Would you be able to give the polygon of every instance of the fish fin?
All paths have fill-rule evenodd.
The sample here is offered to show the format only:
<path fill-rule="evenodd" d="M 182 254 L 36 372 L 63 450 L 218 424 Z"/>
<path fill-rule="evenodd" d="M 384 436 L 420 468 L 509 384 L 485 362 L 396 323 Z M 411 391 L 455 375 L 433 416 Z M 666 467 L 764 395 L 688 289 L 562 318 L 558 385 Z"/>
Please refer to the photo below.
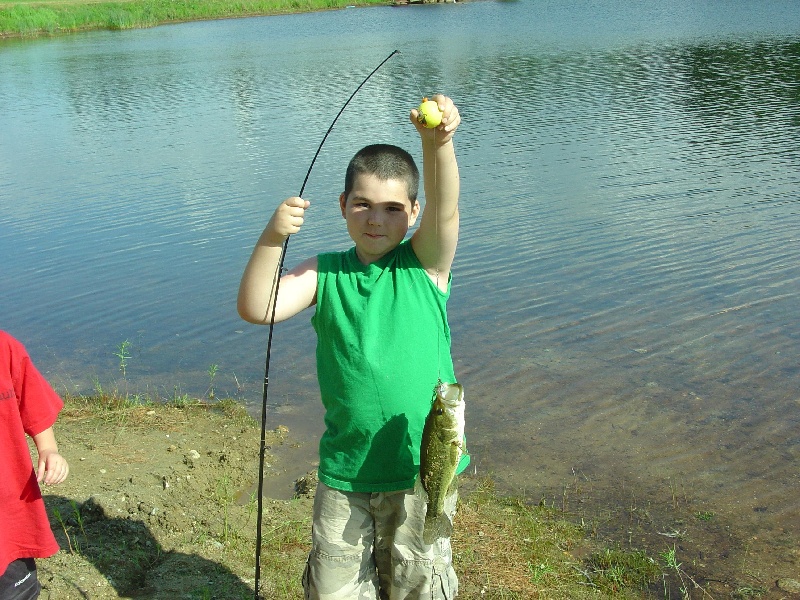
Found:
<path fill-rule="evenodd" d="M 447 497 L 451 496 L 454 493 L 458 490 L 458 482 L 459 478 L 456 474 L 451 481 L 448 487 L 446 494 Z"/>
<path fill-rule="evenodd" d="M 415 495 L 425 500 L 426 504 L 428 501 L 428 495 L 426 491 L 422 482 L 422 478 L 421 475 L 416 478 L 415 484 L 413 490 Z"/>
<path fill-rule="evenodd" d="M 457 468 L 463 454 L 463 443 L 460 441 L 451 441 L 449 448 L 449 461 Z"/>

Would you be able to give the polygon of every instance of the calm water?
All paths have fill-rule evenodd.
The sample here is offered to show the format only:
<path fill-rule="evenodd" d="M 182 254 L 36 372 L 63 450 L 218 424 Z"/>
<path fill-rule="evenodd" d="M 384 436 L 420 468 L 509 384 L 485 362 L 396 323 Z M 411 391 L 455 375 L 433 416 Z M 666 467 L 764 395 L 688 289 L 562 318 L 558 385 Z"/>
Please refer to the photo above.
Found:
<path fill-rule="evenodd" d="M 94 382 L 153 394 L 206 393 L 209 365 L 217 364 L 216 393 L 235 396 L 258 411 L 267 330 L 240 322 L 234 309 L 238 281 L 253 244 L 278 201 L 297 192 L 316 148 L 339 108 L 365 76 L 396 48 L 402 51 L 363 87 L 326 142 L 305 191 L 312 204 L 306 228 L 290 242 L 287 264 L 349 243 L 336 203 L 347 159 L 367 142 L 388 141 L 419 151 L 407 114 L 422 96 L 442 90 L 455 98 L 465 119 L 457 140 L 463 179 L 463 227 L 450 306 L 454 357 L 469 398 L 468 434 L 477 474 L 492 474 L 500 486 L 564 508 L 622 542 L 664 550 L 676 541 L 664 534 L 680 530 L 683 557 L 732 585 L 769 585 L 779 577 L 799 577 L 800 481 L 800 6 L 794 1 L 522 2 L 370 9 L 188 24 L 128 32 L 101 32 L 50 39 L 0 42 L 0 326 L 24 340 L 36 361 L 59 389 L 89 390 Z M 305 445 L 292 458 L 289 480 L 311 468 L 321 417 L 315 385 L 312 331 L 306 314 L 276 328 L 271 375 L 271 423 L 288 423 Z M 132 342 L 125 380 L 113 353 L 124 339 Z M 715 513 L 709 522 L 694 518 L 699 512 Z"/>

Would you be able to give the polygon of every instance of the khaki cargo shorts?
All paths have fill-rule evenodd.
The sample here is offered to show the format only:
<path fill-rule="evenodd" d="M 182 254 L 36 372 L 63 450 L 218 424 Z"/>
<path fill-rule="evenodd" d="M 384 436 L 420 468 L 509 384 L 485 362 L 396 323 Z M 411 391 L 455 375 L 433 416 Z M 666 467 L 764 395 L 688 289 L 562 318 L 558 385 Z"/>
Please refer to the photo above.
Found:
<path fill-rule="evenodd" d="M 449 538 L 441 538 L 430 546 L 421 540 L 427 499 L 411 490 L 381 493 L 365 493 L 343 492 L 319 483 L 315 494 L 312 531 L 312 548 L 302 580 L 307 600 L 451 600 L 457 595 L 458 583 L 452 564 L 452 552 Z M 452 520 L 456 508 L 457 492 L 447 498 L 445 510 Z"/>

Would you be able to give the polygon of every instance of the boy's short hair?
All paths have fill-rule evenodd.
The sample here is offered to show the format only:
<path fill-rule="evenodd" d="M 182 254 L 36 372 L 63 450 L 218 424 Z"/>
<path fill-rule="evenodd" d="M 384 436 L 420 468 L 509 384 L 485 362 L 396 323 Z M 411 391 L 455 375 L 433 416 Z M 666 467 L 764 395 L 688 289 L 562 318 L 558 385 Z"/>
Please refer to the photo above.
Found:
<path fill-rule="evenodd" d="M 346 170 L 344 196 L 348 197 L 354 185 L 356 177 L 363 174 L 374 175 L 383 181 L 393 179 L 401 181 L 406 184 L 409 199 L 413 205 L 417 199 L 419 184 L 419 171 L 411 155 L 400 147 L 388 144 L 371 144 L 359 150 L 351 160 Z"/>

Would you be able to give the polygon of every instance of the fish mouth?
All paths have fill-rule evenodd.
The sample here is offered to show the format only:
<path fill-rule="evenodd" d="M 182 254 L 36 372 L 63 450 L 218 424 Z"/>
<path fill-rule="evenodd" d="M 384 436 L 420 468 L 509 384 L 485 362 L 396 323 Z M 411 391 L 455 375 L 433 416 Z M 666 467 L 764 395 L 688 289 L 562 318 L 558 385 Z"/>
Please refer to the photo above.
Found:
<path fill-rule="evenodd" d="M 442 402 L 444 404 L 449 408 L 453 408 L 459 405 L 463 400 L 463 386 L 457 383 L 441 383 L 437 389 L 437 395 Z"/>

